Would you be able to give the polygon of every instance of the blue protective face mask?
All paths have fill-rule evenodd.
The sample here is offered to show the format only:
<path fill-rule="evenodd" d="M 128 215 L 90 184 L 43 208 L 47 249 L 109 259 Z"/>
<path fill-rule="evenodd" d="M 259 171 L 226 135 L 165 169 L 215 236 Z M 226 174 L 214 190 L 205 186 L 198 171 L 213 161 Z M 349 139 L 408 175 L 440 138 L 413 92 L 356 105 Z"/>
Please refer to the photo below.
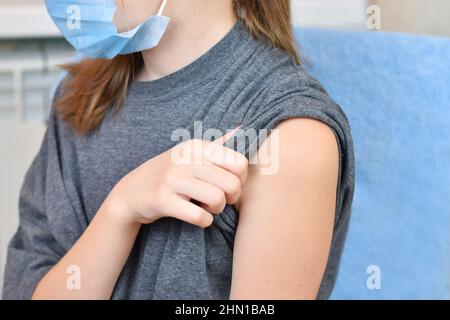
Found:
<path fill-rule="evenodd" d="M 77 50 L 91 58 L 102 58 L 111 59 L 122 54 L 128 54 L 150 49 L 158 45 L 168 26 L 170 18 L 162 15 L 162 13 L 168 0 L 163 0 L 162 4 L 157 15 L 150 16 L 142 23 L 133 29 L 119 34 L 113 21 L 115 13 L 117 9 L 116 0 L 45 0 L 48 12 L 51 17 L 68 42 Z"/>

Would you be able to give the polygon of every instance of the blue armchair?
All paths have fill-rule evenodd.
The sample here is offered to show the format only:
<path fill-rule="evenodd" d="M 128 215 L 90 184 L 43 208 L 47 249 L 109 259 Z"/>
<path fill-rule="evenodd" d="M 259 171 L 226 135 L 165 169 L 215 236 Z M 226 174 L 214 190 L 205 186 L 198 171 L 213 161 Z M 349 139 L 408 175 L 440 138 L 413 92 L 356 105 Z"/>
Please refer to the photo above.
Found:
<path fill-rule="evenodd" d="M 345 111 L 351 124 L 356 151 L 357 179 L 351 222 L 337 282 L 332 295 L 332 299 L 450 299 L 450 39 L 377 32 L 351 32 L 311 29 L 296 29 L 296 37 L 308 62 L 308 67 Z M 379 289 L 368 284 L 373 276 L 379 276 Z"/>

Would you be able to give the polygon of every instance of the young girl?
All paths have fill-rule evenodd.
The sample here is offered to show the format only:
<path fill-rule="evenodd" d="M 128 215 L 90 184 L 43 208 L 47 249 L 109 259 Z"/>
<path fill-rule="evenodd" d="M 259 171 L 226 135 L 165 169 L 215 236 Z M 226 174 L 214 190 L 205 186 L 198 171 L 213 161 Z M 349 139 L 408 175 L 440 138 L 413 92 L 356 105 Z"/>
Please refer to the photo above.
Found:
<path fill-rule="evenodd" d="M 80 17 L 65 34 L 68 40 L 89 57 L 67 67 L 68 74 L 57 91 L 47 131 L 41 149 L 27 173 L 20 195 L 20 226 L 9 246 L 3 295 L 7 299 L 322 299 L 329 297 L 333 286 L 348 222 L 354 186 L 354 157 L 349 125 L 342 110 L 301 66 L 291 29 L 289 0 L 125 0 L 117 2 L 117 8 L 105 7 L 100 24 L 83 24 L 84 0 L 63 0 L 61 4 L 75 4 L 73 13 Z M 224 143 L 230 135 L 211 142 L 203 136 L 215 129 L 214 139 L 236 127 L 248 137 L 245 147 L 240 149 Z M 116 26 L 117 35 L 102 41 L 87 43 L 106 32 L 107 21 Z M 174 154 L 183 157 L 202 161 L 175 161 Z M 139 27 L 152 14 L 144 34 Z M 271 129 L 270 139 L 261 134 Z M 48 2 L 50 14 L 57 9 Z M 106 21 L 108 10 L 115 14 Z"/>

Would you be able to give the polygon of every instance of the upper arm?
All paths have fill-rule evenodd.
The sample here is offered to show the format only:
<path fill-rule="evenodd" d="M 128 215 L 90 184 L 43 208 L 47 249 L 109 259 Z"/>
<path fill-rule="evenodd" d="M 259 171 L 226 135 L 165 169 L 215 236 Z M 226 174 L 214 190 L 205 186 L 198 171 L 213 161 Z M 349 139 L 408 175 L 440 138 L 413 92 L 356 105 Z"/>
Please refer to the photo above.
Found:
<path fill-rule="evenodd" d="M 296 118 L 282 122 L 278 127 L 279 143 L 278 148 L 271 148 L 270 161 L 279 161 L 278 170 L 272 175 L 261 175 L 261 163 L 250 166 L 248 179 L 243 191 L 239 206 L 240 215 L 234 250 L 231 299 L 312 299 L 316 297 L 328 258 L 332 236 L 336 204 L 336 197 L 339 169 L 339 151 L 335 136 L 331 129 L 323 123 L 315 120 L 303 118 Z M 259 153 L 265 150 L 266 141 L 260 148 Z"/>

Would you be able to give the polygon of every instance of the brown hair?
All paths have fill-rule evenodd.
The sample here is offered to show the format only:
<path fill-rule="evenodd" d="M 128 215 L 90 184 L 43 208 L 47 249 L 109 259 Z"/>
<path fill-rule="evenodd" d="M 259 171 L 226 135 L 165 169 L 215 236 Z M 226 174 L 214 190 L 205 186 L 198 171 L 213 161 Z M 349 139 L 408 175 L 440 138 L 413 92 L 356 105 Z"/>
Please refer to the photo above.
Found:
<path fill-rule="evenodd" d="M 60 116 L 79 134 L 88 133 L 98 128 L 108 111 L 114 106 L 123 106 L 126 98 L 129 83 L 133 81 L 136 73 L 144 64 L 140 53 L 133 54 L 118 56 L 111 60 L 101 59 L 93 60 L 89 58 L 78 63 L 62 65 L 64 69 L 68 71 L 69 75 L 63 83 L 62 94 L 56 101 L 56 109 Z M 232 0 L 235 13 L 242 21 L 251 34 L 258 39 L 267 39 L 276 47 L 286 51 L 298 65 L 300 61 L 292 32 L 291 19 L 290 0 Z"/>

